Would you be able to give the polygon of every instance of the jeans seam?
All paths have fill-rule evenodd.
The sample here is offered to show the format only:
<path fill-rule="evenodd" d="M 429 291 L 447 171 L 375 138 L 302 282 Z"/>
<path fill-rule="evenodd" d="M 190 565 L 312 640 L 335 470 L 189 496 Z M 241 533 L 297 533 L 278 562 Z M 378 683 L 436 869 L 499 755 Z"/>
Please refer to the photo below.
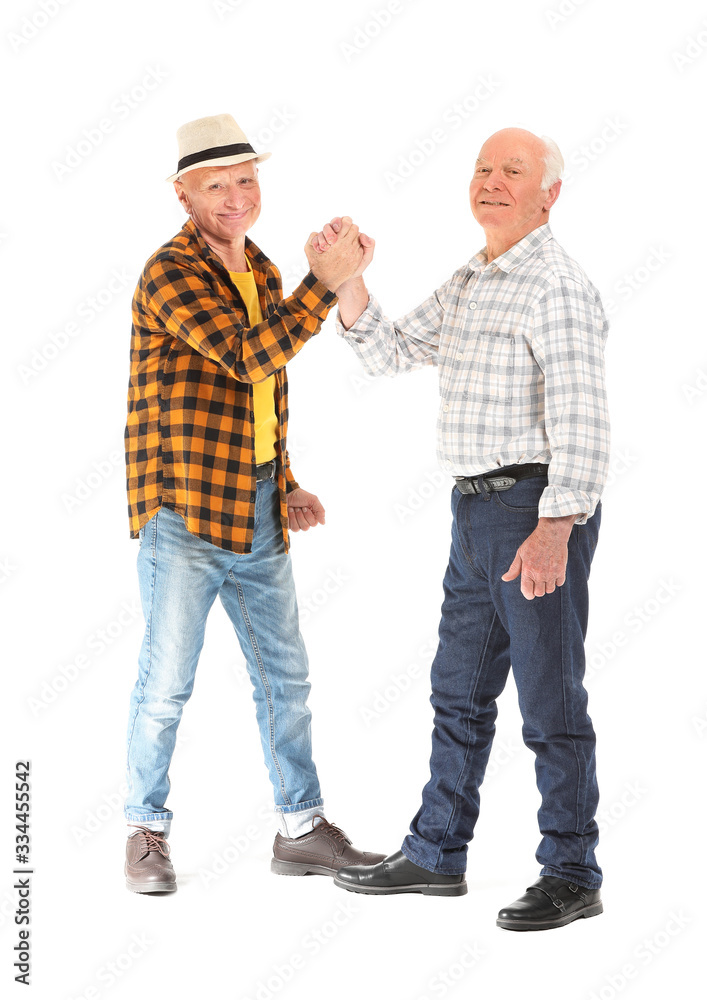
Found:
<path fill-rule="evenodd" d="M 565 666 L 565 622 L 566 618 L 564 606 L 565 600 L 565 593 L 560 587 L 560 601 L 561 627 L 560 631 L 561 639 L 561 656 L 562 668 L 561 673 L 562 681 L 563 713 L 566 730 L 572 745 L 577 773 L 577 790 L 575 802 L 575 832 L 582 842 L 583 835 L 579 829 L 580 801 L 580 793 L 586 798 L 587 787 L 582 788 L 582 771 L 575 741 L 569 734 L 571 732 L 567 716 L 567 680 Z M 580 865 L 587 866 L 588 845 L 583 844 L 581 855 Z M 568 543 L 572 543 L 572 534 Z"/>
<path fill-rule="evenodd" d="M 141 687 L 139 700 L 137 701 L 128 740 L 127 755 L 128 763 L 130 759 L 130 752 L 139 710 L 145 699 L 144 691 L 151 672 L 152 662 L 151 629 L 155 589 L 156 567 L 156 532 L 157 514 L 151 519 L 152 527 L 151 549 L 152 567 L 152 576 L 150 586 L 150 605 L 146 623 L 145 639 L 147 652 L 147 666 L 143 682 Z M 132 791 L 132 779 L 128 774 L 128 786 Z"/>
<path fill-rule="evenodd" d="M 475 563 L 472 543 L 471 551 L 468 550 L 466 545 L 459 530 L 458 524 L 460 517 L 458 509 L 456 518 L 457 526 L 457 532 L 460 546 L 470 569 L 471 573 L 479 579 L 486 580 L 486 577 L 480 572 Z M 470 525 L 468 525 L 468 533 L 473 544 L 473 530 Z M 460 503 L 469 494 L 462 494 L 460 490 Z"/>
<path fill-rule="evenodd" d="M 280 781 L 280 790 L 286 805 L 292 805 L 291 801 L 286 791 L 284 776 L 275 750 L 274 733 L 274 711 L 270 686 L 260 653 L 256 637 L 247 608 L 242 587 L 239 582 L 235 581 L 239 603 L 245 624 L 258 667 L 258 671 L 265 694 L 268 712 L 269 745 L 272 759 Z"/>
<path fill-rule="evenodd" d="M 481 658 L 482 665 L 476 676 L 476 681 L 470 693 L 466 710 L 466 741 L 465 756 L 459 771 L 458 777 L 454 787 L 452 808 L 445 831 L 441 839 L 435 865 L 439 866 L 441 856 L 450 826 L 456 813 L 457 804 L 457 789 L 466 769 L 471 743 L 475 747 L 477 742 L 475 729 L 471 724 L 471 709 L 474 702 L 476 691 L 484 674 L 484 663 L 493 627 L 499 616 L 495 610 L 486 636 Z"/>

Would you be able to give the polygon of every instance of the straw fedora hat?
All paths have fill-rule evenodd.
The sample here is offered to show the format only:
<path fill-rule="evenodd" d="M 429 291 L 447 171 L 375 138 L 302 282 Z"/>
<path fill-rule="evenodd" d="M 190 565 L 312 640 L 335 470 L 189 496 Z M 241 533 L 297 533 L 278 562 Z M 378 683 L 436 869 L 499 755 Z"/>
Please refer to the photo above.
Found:
<path fill-rule="evenodd" d="M 221 114 L 195 120 L 181 126 L 177 132 L 179 158 L 177 172 L 167 178 L 169 182 L 176 180 L 180 175 L 195 169 L 208 166 L 225 166 L 239 163 L 252 159 L 259 163 L 270 157 L 271 152 L 257 153 L 249 143 L 246 136 L 231 115 Z"/>

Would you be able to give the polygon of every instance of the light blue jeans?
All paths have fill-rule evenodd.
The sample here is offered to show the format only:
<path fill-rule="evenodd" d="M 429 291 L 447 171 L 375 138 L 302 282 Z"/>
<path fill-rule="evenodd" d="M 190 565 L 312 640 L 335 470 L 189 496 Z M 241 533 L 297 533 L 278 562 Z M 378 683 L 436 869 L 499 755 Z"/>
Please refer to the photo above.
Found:
<path fill-rule="evenodd" d="M 127 794 L 124 813 L 129 824 L 139 824 L 169 834 L 173 813 L 164 807 L 170 787 L 168 773 L 183 708 L 191 694 L 207 618 L 217 594 L 234 626 L 250 675 L 262 745 L 283 833 L 295 837 L 312 829 L 312 816 L 323 813 L 320 786 L 312 758 L 307 655 L 299 629 L 298 611 L 289 555 L 284 551 L 277 485 L 271 480 L 257 483 L 253 552 L 241 555 L 220 548 L 187 531 L 182 516 L 163 506 L 141 530 L 137 570 L 146 629 L 139 659 L 139 676 L 131 695 L 127 745 Z"/>

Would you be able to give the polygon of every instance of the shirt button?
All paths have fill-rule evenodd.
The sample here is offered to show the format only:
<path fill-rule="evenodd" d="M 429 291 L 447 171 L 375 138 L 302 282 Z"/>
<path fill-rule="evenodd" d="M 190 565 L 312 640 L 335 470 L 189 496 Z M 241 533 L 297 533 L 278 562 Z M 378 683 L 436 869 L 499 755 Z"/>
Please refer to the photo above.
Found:
<path fill-rule="evenodd" d="M 462 360 L 463 358 L 463 353 L 459 352 L 456 356 L 457 360 Z"/>
<path fill-rule="evenodd" d="M 443 407 L 443 412 L 448 412 L 449 408 L 449 407 L 446 403 Z"/>
<path fill-rule="evenodd" d="M 473 301 L 469 303 L 469 308 L 473 310 L 477 308 L 477 303 L 474 301 Z"/>

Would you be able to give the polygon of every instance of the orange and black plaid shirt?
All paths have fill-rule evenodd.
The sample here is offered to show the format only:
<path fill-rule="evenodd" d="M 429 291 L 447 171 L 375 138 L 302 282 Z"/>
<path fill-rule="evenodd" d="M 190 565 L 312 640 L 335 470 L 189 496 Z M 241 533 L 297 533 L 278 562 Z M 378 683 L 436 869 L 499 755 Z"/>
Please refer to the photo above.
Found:
<path fill-rule="evenodd" d="M 256 489 L 252 384 L 276 375 L 275 404 L 278 418 L 277 471 L 284 542 L 288 546 L 286 493 L 296 488 L 286 449 L 288 409 L 285 365 L 320 328 L 337 297 L 310 272 L 289 297 L 283 299 L 280 272 L 248 237 L 244 249 L 253 269 L 264 321 L 251 327 L 245 306 L 222 261 L 210 250 L 190 218 L 179 233 L 150 257 L 141 275 L 133 298 L 130 382 L 125 436 L 130 534 L 132 538 L 163 504 L 181 514 L 189 531 L 215 545 L 241 554 L 251 551 Z"/>

